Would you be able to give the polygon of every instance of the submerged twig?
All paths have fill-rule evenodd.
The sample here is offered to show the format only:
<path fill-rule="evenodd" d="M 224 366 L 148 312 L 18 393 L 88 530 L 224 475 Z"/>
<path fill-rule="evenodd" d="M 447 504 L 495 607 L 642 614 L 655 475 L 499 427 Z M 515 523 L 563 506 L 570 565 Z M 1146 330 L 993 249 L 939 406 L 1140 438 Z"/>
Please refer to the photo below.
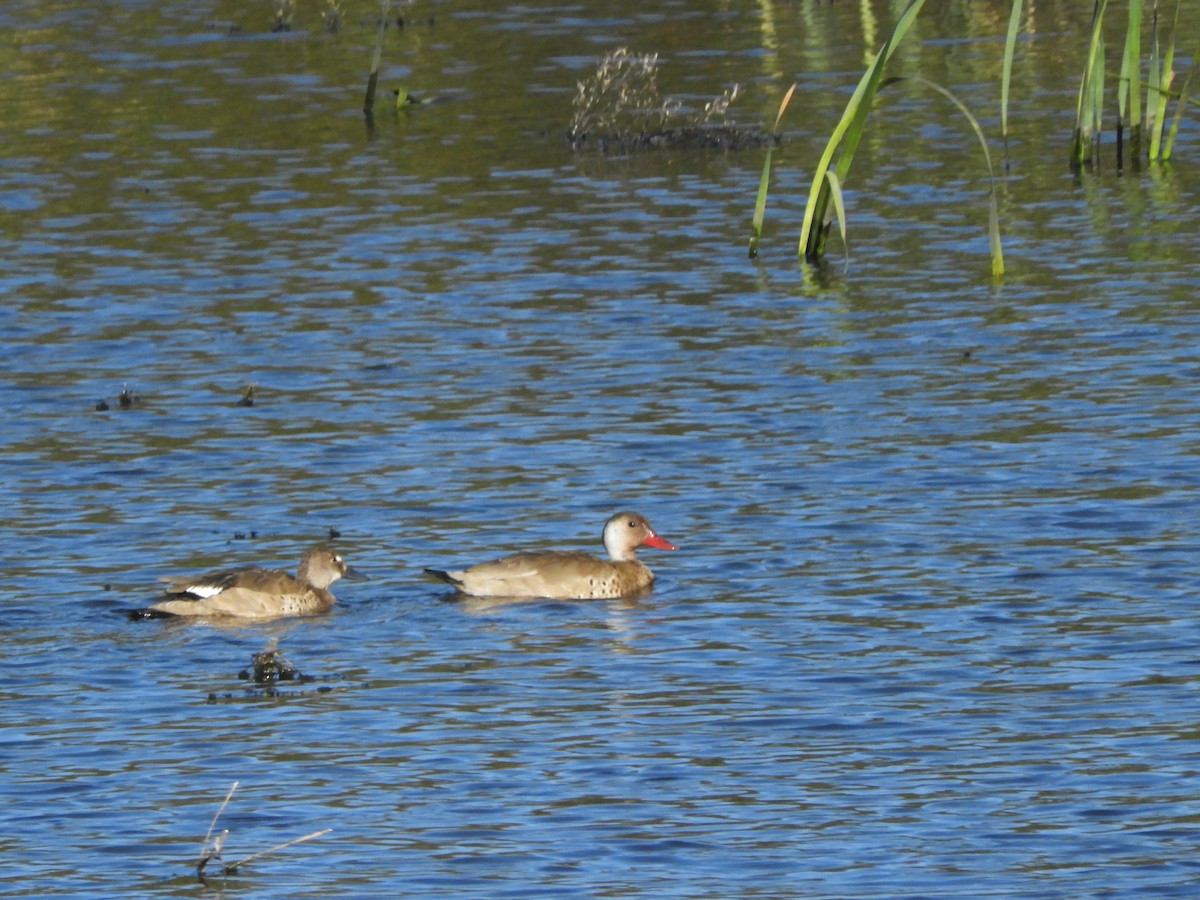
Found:
<path fill-rule="evenodd" d="M 223 801 L 214 815 L 204 839 L 197 866 L 197 876 L 203 879 L 203 871 L 210 859 L 219 859 L 223 843 L 229 832 L 225 830 L 220 833 L 214 841 L 210 840 L 218 820 L 239 785 L 239 781 L 234 781 Z"/>
<path fill-rule="evenodd" d="M 218 819 L 229 802 L 240 783 L 235 780 L 214 816 L 207 831 L 196 868 L 198 880 L 204 881 L 204 870 L 210 860 L 220 859 L 224 842 L 229 833 L 228 829 L 222 830 L 213 840 L 212 835 Z M 230 875 L 236 873 L 239 868 L 254 860 L 280 850 L 324 835 L 331 832 L 332 828 L 325 828 L 249 855 L 231 864 L 222 865 L 222 875 Z"/>
<path fill-rule="evenodd" d="M 290 846 L 304 842 L 331 832 L 332 828 L 325 828 L 250 855 L 234 863 L 224 866 L 223 870 L 224 874 L 234 874 L 239 867 L 253 860 Z"/>
<path fill-rule="evenodd" d="M 210 859 L 219 859 L 222 847 L 225 839 L 229 834 L 228 830 L 223 830 L 212 843 L 211 849 L 207 840 L 200 856 L 197 866 L 197 874 L 199 878 L 203 879 L 203 872 Z"/>

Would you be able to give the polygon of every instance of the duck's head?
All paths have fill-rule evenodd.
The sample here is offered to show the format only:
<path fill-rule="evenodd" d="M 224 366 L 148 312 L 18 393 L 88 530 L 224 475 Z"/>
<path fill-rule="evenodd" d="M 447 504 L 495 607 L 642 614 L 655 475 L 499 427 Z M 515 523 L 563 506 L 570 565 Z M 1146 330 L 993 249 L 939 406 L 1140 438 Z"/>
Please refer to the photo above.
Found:
<path fill-rule="evenodd" d="M 635 512 L 625 511 L 611 516 L 606 522 L 603 533 L 603 542 L 606 550 L 611 559 L 618 561 L 634 558 L 638 548 L 644 546 L 667 550 L 676 550 L 677 546 L 658 535 L 653 529 L 645 517 Z"/>
<path fill-rule="evenodd" d="M 343 557 L 329 548 L 322 545 L 317 545 L 308 549 L 302 557 L 297 574 L 300 580 L 319 589 L 325 589 L 339 579 L 345 577 L 349 580 L 366 580 L 366 576 L 348 566 Z"/>

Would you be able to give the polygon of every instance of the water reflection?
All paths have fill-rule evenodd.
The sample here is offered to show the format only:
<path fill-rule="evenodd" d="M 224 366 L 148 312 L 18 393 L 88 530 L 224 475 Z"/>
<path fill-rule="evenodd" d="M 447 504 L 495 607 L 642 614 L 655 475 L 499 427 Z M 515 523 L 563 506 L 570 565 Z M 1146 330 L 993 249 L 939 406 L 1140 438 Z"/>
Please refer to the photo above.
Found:
<path fill-rule="evenodd" d="M 647 590 L 636 596 L 600 601 L 583 600 L 575 601 L 559 601 L 514 597 L 479 597 L 452 592 L 439 598 L 459 609 L 474 614 L 486 614 L 505 611 L 516 606 L 535 606 L 543 608 L 552 613 L 556 610 L 567 609 L 576 605 L 600 605 L 610 614 L 606 621 L 609 628 L 618 632 L 628 631 L 631 621 L 622 614 L 628 611 L 652 608 L 650 601 L 651 591 Z"/>

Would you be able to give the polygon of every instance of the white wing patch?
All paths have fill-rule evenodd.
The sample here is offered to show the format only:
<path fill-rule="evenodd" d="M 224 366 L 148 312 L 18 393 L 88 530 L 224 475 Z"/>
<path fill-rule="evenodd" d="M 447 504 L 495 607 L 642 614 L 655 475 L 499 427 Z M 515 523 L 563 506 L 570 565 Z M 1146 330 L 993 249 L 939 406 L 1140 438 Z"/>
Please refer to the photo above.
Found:
<path fill-rule="evenodd" d="M 187 593 L 201 599 L 206 599 L 214 596 L 227 589 L 221 586 L 208 584 L 195 584 L 179 588 L 180 592 Z"/>

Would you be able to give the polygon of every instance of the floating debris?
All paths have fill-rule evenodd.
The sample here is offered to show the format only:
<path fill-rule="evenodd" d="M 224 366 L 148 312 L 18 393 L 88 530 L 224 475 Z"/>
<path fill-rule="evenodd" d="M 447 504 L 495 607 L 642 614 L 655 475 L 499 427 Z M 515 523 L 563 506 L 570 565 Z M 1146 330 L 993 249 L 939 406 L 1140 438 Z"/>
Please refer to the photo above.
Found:
<path fill-rule="evenodd" d="M 690 148 L 735 149 L 779 144 L 778 135 L 755 128 L 745 128 L 725 122 L 729 109 L 740 93 L 739 85 L 733 84 L 697 112 L 685 111 L 679 101 L 661 96 L 657 84 L 658 54 L 636 54 L 623 47 L 608 53 L 601 61 L 592 77 L 577 84 L 573 117 L 567 133 L 568 140 L 577 149 L 590 146 L 605 150 L 627 150 L 645 148 Z"/>
<path fill-rule="evenodd" d="M 277 649 L 277 639 L 272 639 L 266 648 L 262 651 L 252 654 L 251 670 L 241 670 L 237 676 L 243 680 L 253 679 L 257 685 L 272 684 L 282 681 L 311 681 L 312 679 L 305 676 Z"/>
<path fill-rule="evenodd" d="M 127 383 L 122 385 L 122 389 L 116 401 L 117 405 L 120 409 L 129 409 L 141 403 L 141 397 L 132 392 Z M 94 404 L 94 410 L 103 412 L 108 411 L 112 408 L 109 403 L 105 398 L 101 398 Z"/>
<path fill-rule="evenodd" d="M 410 26 L 424 24 L 430 26 L 435 25 L 435 15 L 430 15 L 423 17 L 415 17 L 407 19 L 402 15 L 396 17 L 396 24 L 399 29 L 403 29 Z"/>
<path fill-rule="evenodd" d="M 782 139 L 776 134 L 723 125 L 719 126 L 683 126 L 636 133 L 622 133 L 618 132 L 572 138 L 573 144 L 578 150 L 587 144 L 603 151 L 624 151 L 640 149 L 711 149 L 734 150 L 780 145 Z"/>
<path fill-rule="evenodd" d="M 330 681 L 341 682 L 340 675 L 318 677 L 302 673 L 278 648 L 278 638 L 272 638 L 263 650 L 252 654 L 250 666 L 237 672 L 237 677 L 243 681 L 252 682 L 253 686 L 247 686 L 243 692 L 208 692 L 206 699 L 210 705 L 228 701 L 244 701 L 248 699 L 275 699 L 312 693 L 322 694 L 332 692 L 335 688 L 329 684 L 314 684 L 319 681 L 326 682 Z M 283 682 L 310 687 L 281 689 Z"/>
<path fill-rule="evenodd" d="M 290 32 L 292 29 L 292 23 L 295 11 L 295 3 L 291 0 L 276 0 L 275 4 L 274 17 L 270 32 L 275 33 Z"/>
<path fill-rule="evenodd" d="M 236 405 L 239 407 L 253 407 L 256 393 L 256 383 L 250 382 L 242 389 L 241 396 Z"/>
<path fill-rule="evenodd" d="M 343 12 L 341 0 L 326 0 L 326 7 L 323 13 L 323 22 L 326 32 L 331 33 L 335 33 L 339 31 L 341 27 L 343 16 Z"/>

